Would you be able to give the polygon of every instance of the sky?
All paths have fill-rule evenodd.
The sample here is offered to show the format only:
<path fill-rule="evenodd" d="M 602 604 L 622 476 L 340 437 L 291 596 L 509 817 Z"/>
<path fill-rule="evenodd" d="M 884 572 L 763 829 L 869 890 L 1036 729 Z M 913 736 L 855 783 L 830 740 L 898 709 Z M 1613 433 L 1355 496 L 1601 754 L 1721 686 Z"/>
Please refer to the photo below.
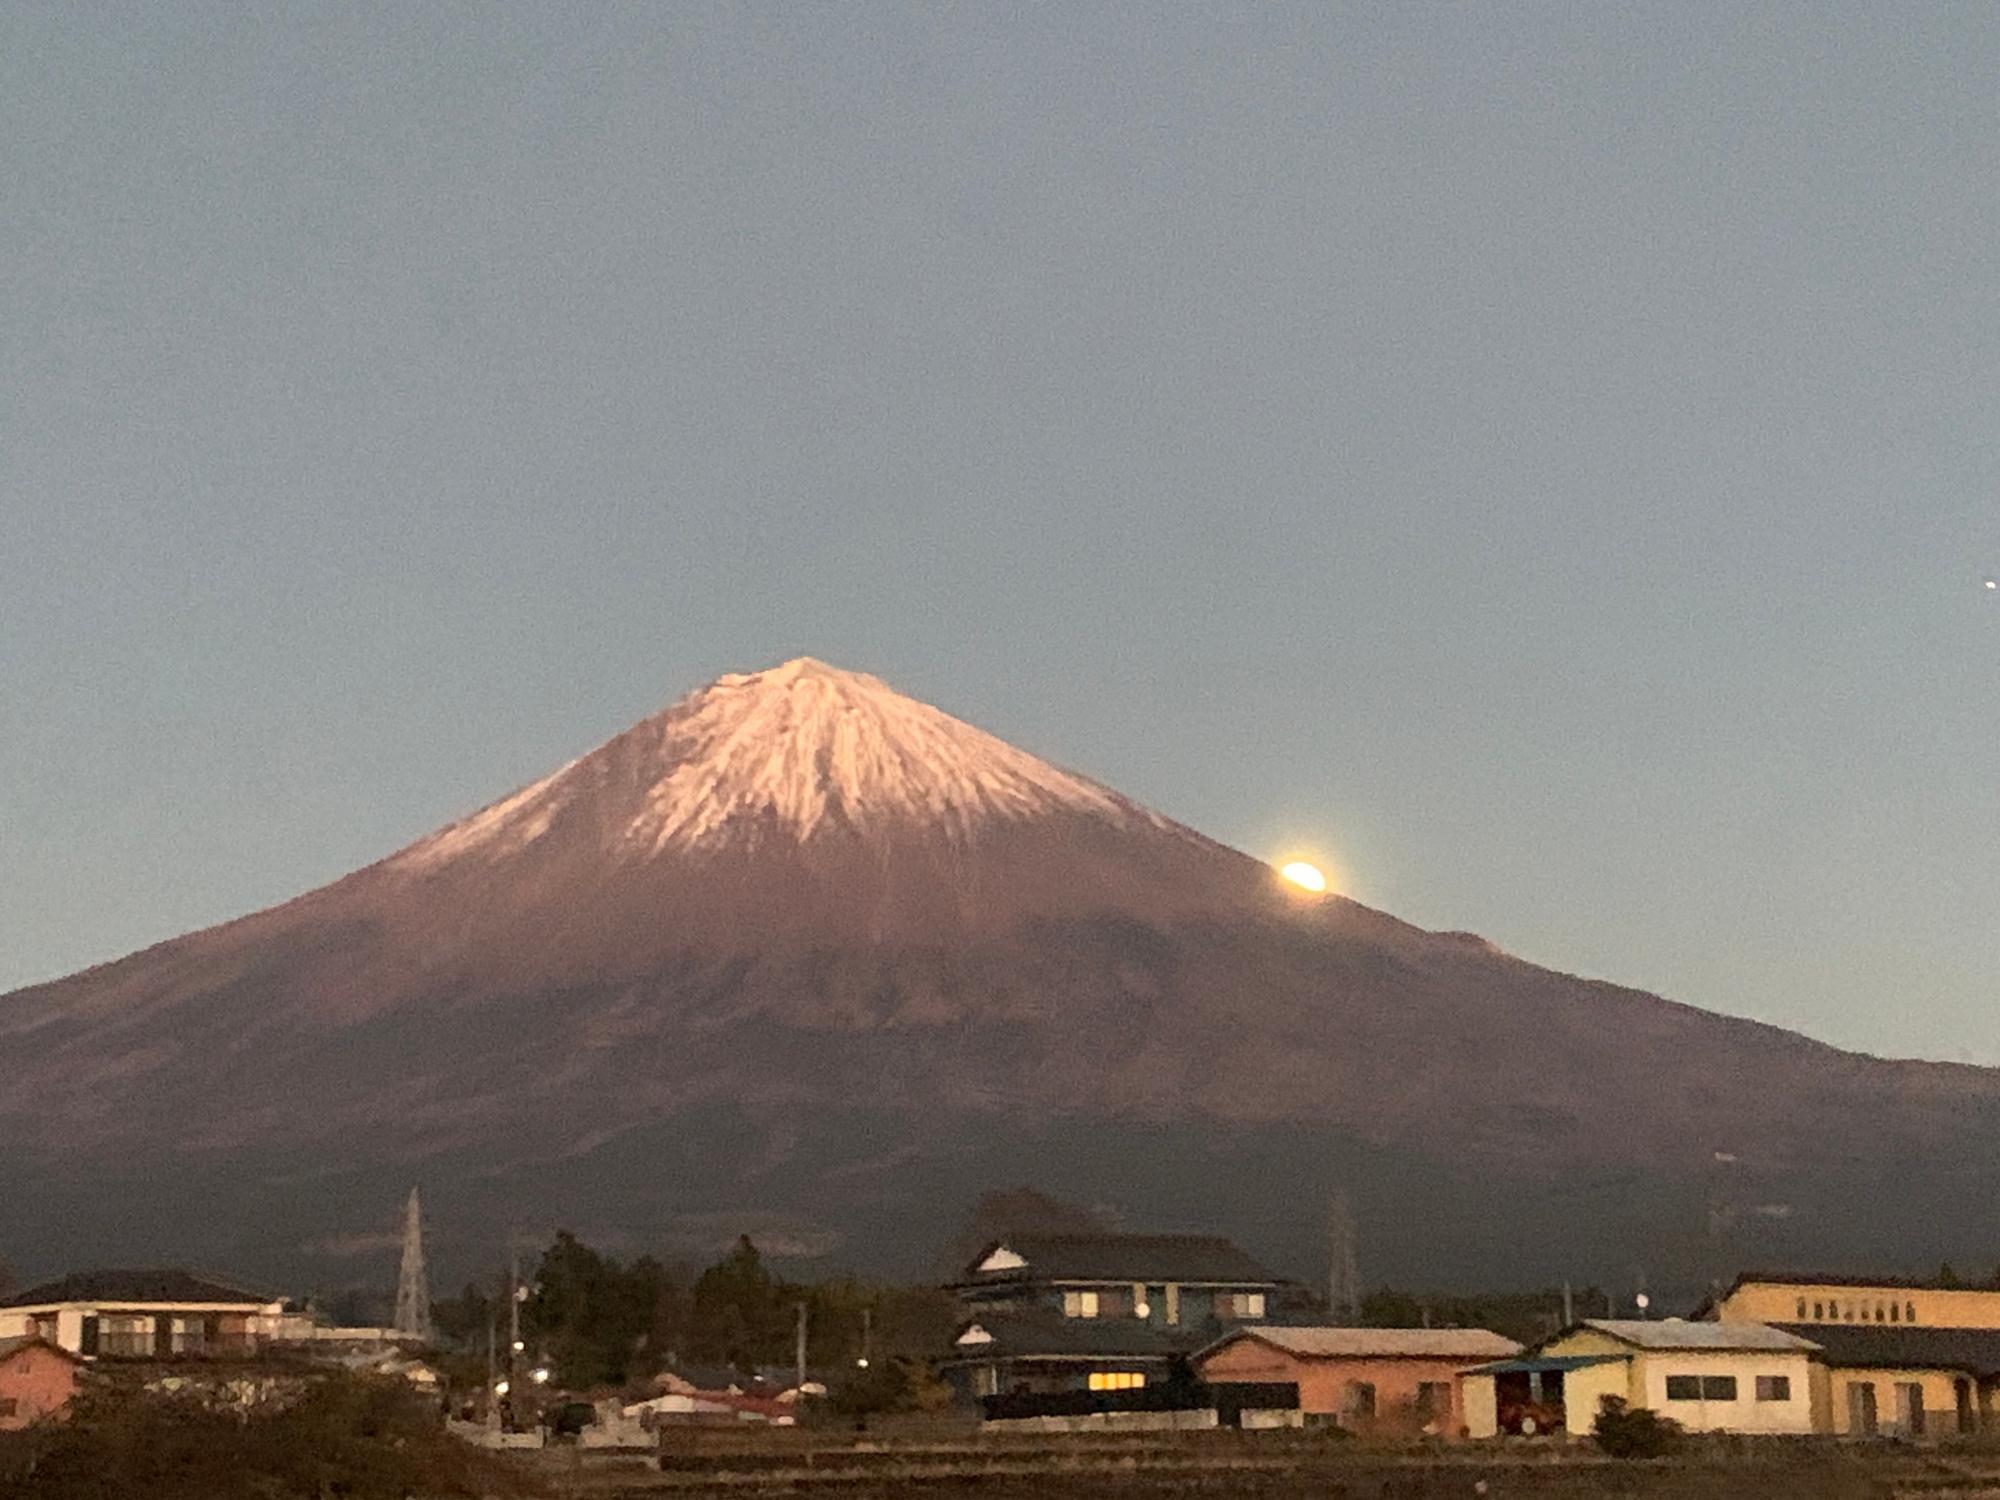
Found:
<path fill-rule="evenodd" d="M 1256 854 L 1319 856 L 1351 895 L 1426 926 L 1477 930 L 1520 956 L 1878 1052 L 2000 1063 L 1990 1009 L 2000 957 L 2000 591 L 2000 232 L 2000 11 L 1988 5 L 549 5 L 21 4 L 0 18 L 0 989 L 45 979 L 286 898 L 348 871 L 564 762 L 716 675 L 807 654 L 866 671 Z"/>

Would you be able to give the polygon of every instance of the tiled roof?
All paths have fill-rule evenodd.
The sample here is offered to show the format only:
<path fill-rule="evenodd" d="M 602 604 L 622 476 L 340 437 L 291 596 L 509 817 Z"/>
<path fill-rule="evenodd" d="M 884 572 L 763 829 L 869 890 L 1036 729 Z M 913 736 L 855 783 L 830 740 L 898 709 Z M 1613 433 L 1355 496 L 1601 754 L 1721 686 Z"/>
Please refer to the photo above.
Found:
<path fill-rule="evenodd" d="M 971 1319 L 954 1338 L 954 1358 L 977 1360 L 1032 1358 L 1162 1358 L 1189 1353 L 1212 1338 L 1214 1329 L 1164 1328 L 1134 1319 L 1073 1319 L 1040 1313 L 981 1316 Z M 962 1344 L 957 1340 L 975 1326 L 990 1336 L 989 1342 Z"/>
<path fill-rule="evenodd" d="M 2000 1374 L 2000 1330 L 1890 1325 L 1830 1324 L 1774 1325 L 1810 1340 L 1820 1347 L 1827 1365 L 1842 1368 L 1887 1368 L 1959 1370 L 1983 1379 Z"/>
<path fill-rule="evenodd" d="M 1427 1329 L 1265 1325 L 1235 1330 L 1215 1342 L 1206 1353 L 1243 1338 L 1258 1340 L 1301 1358 L 1419 1358 L 1493 1361 L 1520 1353 L 1520 1344 L 1484 1329 Z"/>
<path fill-rule="evenodd" d="M 1279 1279 L 1226 1238 L 1183 1234 L 1113 1234 L 1011 1235 L 986 1248 L 965 1270 L 965 1284 L 1028 1280 L 1201 1283 L 1209 1282 L 1239 1285 L 1278 1285 Z M 1004 1247 L 1027 1263 L 1023 1268 L 981 1273 L 977 1268 L 995 1249 Z"/>
<path fill-rule="evenodd" d="M 1762 1323 L 1666 1320 L 1587 1320 L 1581 1325 L 1641 1349 L 1788 1352 L 1813 1352 L 1817 1346 L 1813 1341 Z"/>
<path fill-rule="evenodd" d="M 223 1303 L 262 1306 L 276 1299 L 206 1279 L 183 1270 L 157 1269 L 153 1270 L 106 1270 L 77 1273 L 18 1292 L 0 1301 L 0 1307 L 26 1307 L 66 1303 Z"/>

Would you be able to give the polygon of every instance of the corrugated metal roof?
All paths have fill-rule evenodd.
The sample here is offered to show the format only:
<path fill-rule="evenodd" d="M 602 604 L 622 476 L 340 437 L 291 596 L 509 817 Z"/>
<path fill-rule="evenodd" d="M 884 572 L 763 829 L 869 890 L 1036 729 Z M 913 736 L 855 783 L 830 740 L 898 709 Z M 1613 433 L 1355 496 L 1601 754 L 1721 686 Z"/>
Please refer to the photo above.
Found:
<path fill-rule="evenodd" d="M 1026 1280 L 1062 1280 L 1140 1283 L 1188 1282 L 1275 1286 L 1280 1280 L 1225 1237 L 1181 1234 L 1008 1235 L 986 1249 L 965 1269 L 963 1285 Z M 982 1273 L 977 1267 L 997 1248 L 1009 1249 L 1027 1263 L 1022 1268 Z"/>
<path fill-rule="evenodd" d="M 1587 1320 L 1579 1326 L 1594 1330 L 1641 1349 L 1788 1352 L 1815 1352 L 1817 1344 L 1763 1323 L 1666 1320 L 1605 1320 Z"/>
<path fill-rule="evenodd" d="M 1204 1354 L 1244 1338 L 1259 1340 L 1301 1358 L 1414 1358 L 1492 1360 L 1519 1353 L 1521 1345 L 1491 1331 L 1480 1329 L 1362 1328 L 1358 1327 L 1261 1325 L 1232 1331 L 1207 1349 Z"/>
<path fill-rule="evenodd" d="M 1498 1375 L 1520 1373 L 1565 1373 L 1579 1369 L 1604 1364 L 1622 1362 L 1630 1356 L 1612 1355 L 1582 1355 L 1578 1356 L 1529 1356 L 1480 1365 L 1461 1373 L 1468 1375 Z"/>

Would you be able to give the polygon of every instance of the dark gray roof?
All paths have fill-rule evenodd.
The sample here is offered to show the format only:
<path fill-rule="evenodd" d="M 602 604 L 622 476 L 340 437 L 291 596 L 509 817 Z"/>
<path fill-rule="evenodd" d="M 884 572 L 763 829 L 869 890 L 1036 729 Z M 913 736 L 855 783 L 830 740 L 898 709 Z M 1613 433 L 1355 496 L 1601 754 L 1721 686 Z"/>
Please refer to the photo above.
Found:
<path fill-rule="evenodd" d="M 986 1247 L 966 1268 L 962 1284 L 975 1285 L 1019 1281 L 1065 1281 L 1220 1283 L 1238 1285 L 1278 1285 L 1281 1280 L 1224 1237 L 1183 1234 L 1101 1234 L 1009 1235 Z M 1004 1247 L 1027 1261 L 1024 1269 L 982 1273 L 976 1269 L 995 1249 Z"/>
<path fill-rule="evenodd" d="M 1961 1371 L 1982 1378 L 2000 1375 L 2000 1330 L 1970 1329 L 1900 1325 L 1810 1323 L 1773 1325 L 1819 1344 L 1825 1364 L 1842 1368 L 1925 1368 Z"/>
<path fill-rule="evenodd" d="M 1187 1354 L 1213 1339 L 1213 1329 L 1163 1328 L 1132 1319 L 1073 1319 L 1039 1313 L 978 1316 L 961 1325 L 950 1358 L 978 1361 L 1040 1357 L 1059 1358 L 1137 1358 L 1164 1359 L 1176 1354 Z M 991 1343 L 959 1346 L 957 1338 L 974 1325 L 992 1335 Z"/>
<path fill-rule="evenodd" d="M 0 1300 L 0 1307 L 23 1307 L 76 1302 L 165 1303 L 230 1303 L 260 1306 L 276 1299 L 175 1269 L 103 1270 L 77 1273 L 27 1289 Z"/>

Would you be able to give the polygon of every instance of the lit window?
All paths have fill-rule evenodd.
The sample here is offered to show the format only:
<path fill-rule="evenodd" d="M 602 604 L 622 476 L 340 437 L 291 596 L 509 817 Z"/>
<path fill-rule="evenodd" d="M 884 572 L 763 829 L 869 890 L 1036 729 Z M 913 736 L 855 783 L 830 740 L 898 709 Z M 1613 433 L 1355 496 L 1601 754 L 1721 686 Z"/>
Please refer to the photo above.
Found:
<path fill-rule="evenodd" d="M 1098 1317 L 1100 1308 L 1099 1293 L 1093 1290 L 1070 1290 L 1063 1293 L 1063 1308 L 1065 1316 L 1072 1318 L 1094 1319 Z"/>
<path fill-rule="evenodd" d="M 1238 1293 L 1235 1299 L 1237 1316 L 1244 1318 L 1263 1318 L 1266 1314 L 1266 1294 L 1261 1292 L 1253 1293 Z"/>
<path fill-rule="evenodd" d="M 1143 1388 L 1147 1382 L 1145 1374 L 1137 1372 L 1100 1371 L 1089 1373 L 1088 1388 L 1093 1392 L 1121 1391 Z"/>
<path fill-rule="evenodd" d="M 1787 1401 L 1791 1399 L 1789 1376 L 1756 1376 L 1756 1400 L 1760 1402 L 1772 1401 L 1776 1402 Z"/>

